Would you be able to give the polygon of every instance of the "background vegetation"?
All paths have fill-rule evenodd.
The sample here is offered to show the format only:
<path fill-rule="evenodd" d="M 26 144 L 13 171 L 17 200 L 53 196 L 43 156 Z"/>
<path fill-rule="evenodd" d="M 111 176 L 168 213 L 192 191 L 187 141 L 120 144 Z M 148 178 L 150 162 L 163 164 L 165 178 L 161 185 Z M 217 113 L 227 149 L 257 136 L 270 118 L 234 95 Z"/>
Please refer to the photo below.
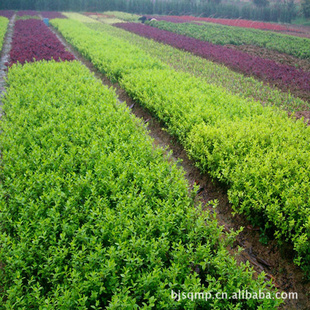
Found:
<path fill-rule="evenodd" d="M 269 4 L 268 0 L 253 0 L 253 3 L 233 3 L 221 2 L 221 0 L 137 0 L 34 0 L 2 0 L 0 3 L 0 9 L 18 9 L 41 10 L 70 11 L 99 11 L 114 10 L 144 14 L 165 14 L 172 15 L 191 14 L 205 16 L 210 16 L 232 18 L 241 18 L 255 20 L 289 22 L 296 17 L 297 11 L 294 4 L 294 0 Z"/>

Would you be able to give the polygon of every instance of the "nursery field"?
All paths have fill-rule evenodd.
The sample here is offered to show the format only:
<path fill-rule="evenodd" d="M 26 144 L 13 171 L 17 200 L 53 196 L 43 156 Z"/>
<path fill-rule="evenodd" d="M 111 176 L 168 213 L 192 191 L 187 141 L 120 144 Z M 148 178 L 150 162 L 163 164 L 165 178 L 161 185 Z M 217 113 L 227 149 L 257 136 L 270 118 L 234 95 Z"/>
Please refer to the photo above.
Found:
<path fill-rule="evenodd" d="M 310 58 L 310 53 L 309 49 L 310 43 L 310 39 L 306 38 L 296 37 L 269 31 L 269 32 L 261 30 L 236 27 L 222 25 L 209 23 L 200 25 L 188 23 L 175 23 L 167 21 L 158 21 L 156 22 L 152 22 L 151 25 L 159 28 L 192 37 L 215 44 L 222 45 L 228 44 L 237 45 L 248 45 L 250 44 L 274 50 L 295 56 L 298 58 Z"/>
<path fill-rule="evenodd" d="M 151 114 L 171 137 L 178 142 L 202 175 L 209 175 L 227 194 L 233 212 L 242 215 L 251 227 L 259 227 L 262 241 L 276 240 L 280 252 L 289 245 L 293 254 L 291 260 L 301 271 L 306 279 L 310 279 L 310 129 L 307 122 L 310 112 L 310 72 L 225 47 L 228 26 L 214 24 L 216 42 L 204 42 L 201 37 L 194 36 L 195 31 L 212 36 L 211 32 L 200 30 L 210 26 L 179 22 L 157 21 L 140 23 L 137 15 L 120 12 L 84 13 L 20 11 L 16 12 L 0 12 L 0 47 L 7 43 L 4 36 L 9 26 L 14 28 L 7 67 L 6 92 L 2 98 L 0 146 L 1 150 L 0 171 L 0 303 L 5 309 L 275 309 L 285 306 L 284 289 L 263 272 L 255 272 L 251 264 L 238 261 L 238 254 L 231 251 L 239 231 L 228 231 L 218 223 L 216 208 L 219 202 L 210 200 L 205 206 L 199 198 L 200 187 L 190 184 L 180 164 L 171 159 L 172 153 L 157 146 L 144 123 L 117 96 L 115 90 L 104 85 L 84 64 L 84 58 L 103 76 L 122 89 L 133 101 Z M 258 33 L 268 33 L 265 46 L 276 44 L 287 54 L 294 50 L 294 57 L 309 61 L 306 39 L 276 34 L 277 26 L 267 32 L 268 23 L 258 23 L 250 29 L 246 23 L 237 27 L 242 39 L 254 38 L 261 43 Z M 258 294 L 263 298 L 245 298 L 235 294 L 240 291 Z M 49 18 L 49 27 L 42 19 Z"/>
<path fill-rule="evenodd" d="M 114 24 L 118 27 L 162 43 L 168 44 L 179 49 L 188 51 L 196 55 L 215 62 L 221 63 L 238 72 L 244 73 L 248 76 L 254 76 L 258 78 L 282 89 L 289 89 L 300 97 L 309 101 L 310 85 L 310 72 L 306 72 L 300 69 L 270 60 L 255 56 L 249 54 L 238 50 L 233 50 L 229 48 L 207 42 L 188 36 L 157 28 L 164 24 L 164 29 L 168 23 L 162 22 L 151 22 L 151 26 L 135 23 L 126 23 Z M 170 25 L 186 25 L 188 24 L 174 24 L 170 23 Z M 193 27 L 202 27 L 196 26 Z M 310 39 L 309 44 L 310 47 Z"/>

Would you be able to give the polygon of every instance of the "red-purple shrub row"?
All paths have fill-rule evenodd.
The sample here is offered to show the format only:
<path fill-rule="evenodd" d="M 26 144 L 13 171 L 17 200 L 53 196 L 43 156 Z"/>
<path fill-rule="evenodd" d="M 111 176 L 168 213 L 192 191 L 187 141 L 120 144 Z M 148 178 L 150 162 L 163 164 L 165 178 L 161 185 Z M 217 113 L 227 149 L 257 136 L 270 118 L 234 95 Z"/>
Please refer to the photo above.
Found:
<path fill-rule="evenodd" d="M 11 51 L 10 53 L 11 65 L 18 62 L 22 63 L 43 60 L 49 60 L 53 59 L 57 61 L 71 60 L 75 59 L 73 55 L 65 50 L 65 48 L 59 40 L 41 20 L 33 19 L 26 20 L 17 20 L 15 24 Z"/>
<path fill-rule="evenodd" d="M 37 11 L 29 10 L 26 10 L 22 11 L 18 11 L 17 14 L 19 16 L 26 16 L 24 15 L 30 16 L 34 16 L 38 15 L 38 12 Z"/>
<path fill-rule="evenodd" d="M 42 12 L 41 13 L 42 17 L 45 18 L 53 19 L 56 18 L 68 18 L 62 14 L 63 13 L 52 11 L 44 11 Z"/>
<path fill-rule="evenodd" d="M 5 17 L 9 19 L 14 15 L 14 11 L 12 10 L 0 10 L 0 16 L 1 16 Z"/>
<path fill-rule="evenodd" d="M 201 57 L 217 62 L 222 63 L 230 67 L 249 75 L 253 75 L 268 81 L 279 86 L 292 86 L 292 88 L 310 91 L 310 73 L 308 73 L 290 66 L 279 64 L 271 60 L 265 59 L 258 57 L 252 56 L 244 52 L 227 48 L 222 46 L 216 45 L 196 39 L 159 29 L 146 25 L 138 23 L 118 23 L 113 25 L 115 26 L 137 34 L 141 36 L 155 40 L 192 53 Z"/>
<path fill-rule="evenodd" d="M 233 26 L 247 28 L 251 28 L 264 30 L 283 31 L 287 31 L 288 27 L 280 25 L 270 23 L 254 21 L 239 19 L 232 19 L 210 18 L 205 18 L 190 16 L 156 16 L 154 17 L 158 20 L 171 22 L 178 23 L 186 22 L 190 22 L 194 21 L 197 22 L 201 21 L 206 22 L 216 23 L 229 26 Z"/>

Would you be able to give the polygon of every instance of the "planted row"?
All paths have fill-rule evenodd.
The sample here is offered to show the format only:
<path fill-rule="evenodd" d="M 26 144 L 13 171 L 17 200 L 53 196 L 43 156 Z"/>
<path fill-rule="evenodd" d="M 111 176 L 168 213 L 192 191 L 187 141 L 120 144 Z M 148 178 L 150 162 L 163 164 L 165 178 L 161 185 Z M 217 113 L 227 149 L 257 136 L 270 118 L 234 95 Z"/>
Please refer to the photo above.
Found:
<path fill-rule="evenodd" d="M 116 17 L 123 20 L 131 22 L 140 22 L 139 19 L 141 16 L 142 15 L 133 14 L 124 12 L 114 11 L 105 11 L 104 14 Z"/>
<path fill-rule="evenodd" d="M 12 10 L 0 10 L 0 16 L 1 16 L 5 17 L 9 19 L 13 16 L 15 12 Z"/>
<path fill-rule="evenodd" d="M 188 186 L 181 171 L 168 160 L 162 149 L 154 149 L 153 143 L 142 123 L 131 115 L 125 104 L 118 102 L 114 92 L 105 87 L 80 63 L 37 62 L 11 67 L 8 74 L 9 89 L 4 102 L 5 116 L 2 121 L 0 140 L 1 144 L 0 231 L 1 242 L 0 255 L 1 304 L 8 309 L 139 309 L 194 309 L 198 308 L 227 309 L 274 309 L 281 303 L 263 280 L 263 274 L 254 281 L 252 272 L 244 265 L 239 266 L 229 254 L 214 216 L 207 212 L 201 213 L 188 193 Z M 230 300 L 226 299 L 195 300 L 185 299 L 176 302 L 171 296 L 171 290 L 189 292 L 225 292 L 230 296 L 239 290 L 269 293 L 269 299 Z"/>
<path fill-rule="evenodd" d="M 150 26 L 188 36 L 204 41 L 210 42 L 214 44 L 224 45 L 228 44 L 239 45 L 253 45 L 277 51 L 283 53 L 289 54 L 302 59 L 310 59 L 310 39 L 308 38 L 296 37 L 278 33 L 262 31 L 263 30 L 247 29 L 214 24 L 210 24 L 198 25 L 190 23 L 179 23 L 179 24 L 162 21 L 160 22 L 149 22 Z"/>
<path fill-rule="evenodd" d="M 68 18 L 62 14 L 63 13 L 52 11 L 44 11 L 39 14 L 41 14 L 43 18 L 47 18 L 51 19 L 58 18 Z"/>
<path fill-rule="evenodd" d="M 21 16 L 19 17 L 26 16 L 37 16 L 38 14 L 38 12 L 33 10 L 22 10 L 17 12 L 17 16 Z"/>
<path fill-rule="evenodd" d="M 222 25 L 239 27 L 244 28 L 248 28 L 264 30 L 281 31 L 288 31 L 289 29 L 288 27 L 284 26 L 274 23 L 269 23 L 249 20 L 239 19 L 233 19 L 211 18 L 203 17 L 187 16 L 155 16 L 156 19 L 162 21 L 181 23 L 196 22 L 204 22 L 222 24 Z"/>
<path fill-rule="evenodd" d="M 96 20 L 85 15 L 83 15 L 79 13 L 72 13 L 64 12 L 63 15 L 64 15 L 68 18 L 79 21 L 85 23 L 100 23 L 100 22 Z"/>
<path fill-rule="evenodd" d="M 274 105 L 290 111 L 304 110 L 310 107 L 310 104 L 286 92 L 282 92 L 276 88 L 272 88 L 266 85 L 262 82 L 258 80 L 233 71 L 225 66 L 194 55 L 185 51 L 177 49 L 169 45 L 160 43 L 129 32 L 119 28 L 109 26 L 101 23 L 92 24 L 86 23 L 87 27 L 95 30 L 100 31 L 104 34 L 109 34 L 127 41 L 143 50 L 152 56 L 157 58 L 179 71 L 185 71 L 203 79 L 207 82 L 224 88 L 231 93 L 250 99 L 254 99 L 260 102 L 264 105 Z"/>
<path fill-rule="evenodd" d="M 5 36 L 7 29 L 8 24 L 9 22 L 8 18 L 0 16 L 0 52 L 1 52 L 4 41 Z"/>
<path fill-rule="evenodd" d="M 89 29 L 80 23 L 72 21 L 54 20 L 53 23 L 63 34 L 82 54 L 90 59 L 99 70 L 118 81 L 130 96 L 154 113 L 168 127 L 168 131 L 179 139 L 202 171 L 209 171 L 211 175 L 229 186 L 229 196 L 235 211 L 246 214 L 253 224 L 270 229 L 280 241 L 287 240 L 293 243 L 296 254 L 295 262 L 303 267 L 306 273 L 310 274 L 310 250 L 308 246 L 310 239 L 310 213 L 309 202 L 310 190 L 309 186 L 310 174 L 310 128 L 301 121 L 295 121 L 289 118 L 286 113 L 272 107 L 262 107 L 260 103 L 247 101 L 228 93 L 223 89 L 206 83 L 187 74 L 173 71 L 154 58 L 134 47 L 127 42 Z"/>
<path fill-rule="evenodd" d="M 65 48 L 59 40 L 43 22 L 43 21 L 35 19 L 29 19 L 25 20 L 17 20 L 14 27 L 14 32 L 10 54 L 10 63 L 11 65 L 18 62 L 22 64 L 26 62 L 32 62 L 34 61 L 55 59 L 56 61 L 73 60 L 74 56 L 69 52 Z"/>
<path fill-rule="evenodd" d="M 222 46 L 216 45 L 183 35 L 141 24 L 135 23 L 122 23 L 113 25 L 115 26 L 162 43 L 165 43 L 177 48 L 188 51 L 201 57 L 224 64 L 234 69 L 242 72 L 248 75 L 253 75 L 261 79 L 269 82 L 285 89 L 289 88 L 291 91 L 300 90 L 308 93 L 304 95 L 309 97 L 310 85 L 310 73 L 285 65 L 279 64 L 271 60 L 265 59 L 258 57 L 252 56 L 244 52 L 227 48 Z M 158 22 L 152 22 L 152 25 L 163 25 Z"/>

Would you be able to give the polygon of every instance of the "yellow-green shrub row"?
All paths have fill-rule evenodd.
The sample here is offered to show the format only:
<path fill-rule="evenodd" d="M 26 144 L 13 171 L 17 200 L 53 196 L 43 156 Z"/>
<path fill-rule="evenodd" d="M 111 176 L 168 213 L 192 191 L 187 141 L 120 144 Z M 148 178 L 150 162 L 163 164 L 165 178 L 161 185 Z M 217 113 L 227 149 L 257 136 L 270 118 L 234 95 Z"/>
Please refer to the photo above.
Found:
<path fill-rule="evenodd" d="M 79 21 L 85 23 L 100 23 L 100 22 L 92 18 L 86 16 L 79 13 L 72 13 L 66 12 L 62 12 L 62 14 L 71 19 Z"/>
<path fill-rule="evenodd" d="M 124 12 L 116 11 L 106 11 L 102 13 L 105 14 L 109 15 L 114 16 L 122 20 L 132 22 L 140 22 L 139 19 L 141 16 L 142 15 L 133 14 Z"/>
<path fill-rule="evenodd" d="M 1 52 L 4 41 L 4 39 L 6 32 L 9 21 L 9 19 L 5 17 L 0 16 L 0 52 Z"/>
<path fill-rule="evenodd" d="M 271 107 L 262 107 L 259 103 L 247 101 L 239 97 L 228 94 L 224 89 L 206 84 L 202 81 L 187 74 L 179 73 L 168 68 L 155 58 L 120 39 L 94 31 L 80 23 L 68 20 L 56 20 L 52 23 L 82 54 L 90 59 L 102 72 L 119 81 L 130 95 L 153 112 L 161 120 L 165 122 L 170 133 L 178 137 L 202 171 L 209 171 L 211 175 L 229 185 L 229 197 L 236 211 L 246 214 L 253 224 L 272 230 L 276 238 L 292 241 L 297 254 L 295 262 L 301 265 L 308 274 L 310 270 L 310 249 L 308 245 L 310 238 L 310 189 L 309 185 L 310 173 L 310 128 L 300 120 L 296 121 L 289 119 L 286 113 Z"/>
<path fill-rule="evenodd" d="M 143 126 L 115 96 L 114 92 L 105 87 L 81 64 L 75 61 L 69 63 L 39 62 L 11 67 L 8 74 L 9 87 L 4 102 L 5 115 L 1 121 L 0 223 L 0 263 L 0 303 L 4 309 L 195 309 L 274 309 L 281 303 L 267 287 L 262 273 L 256 281 L 246 265 L 238 266 L 236 262 L 228 253 L 215 217 L 206 212 L 201 213 L 188 193 L 188 186 L 181 171 L 175 165 L 170 163 L 161 149 L 154 149 L 152 140 Z M 171 298 L 171 290 L 189 292 L 223 292 L 230 296 L 239 290 L 269 294 L 265 299 L 234 300 L 226 299 L 195 300 L 185 299 L 177 301 Z M 233 239 L 234 233 L 228 239 Z"/>

